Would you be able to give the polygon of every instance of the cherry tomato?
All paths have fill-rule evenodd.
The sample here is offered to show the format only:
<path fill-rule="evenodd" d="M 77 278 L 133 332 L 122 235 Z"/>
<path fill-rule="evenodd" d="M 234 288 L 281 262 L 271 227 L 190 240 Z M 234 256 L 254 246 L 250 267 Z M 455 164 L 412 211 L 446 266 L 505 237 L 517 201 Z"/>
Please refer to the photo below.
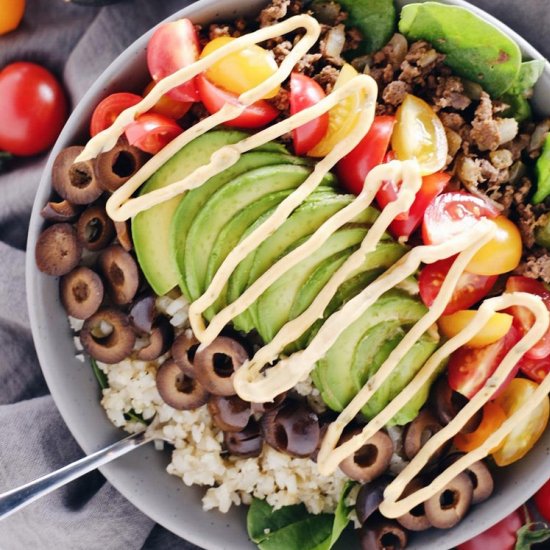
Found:
<path fill-rule="evenodd" d="M 16 29 L 19 25 L 23 17 L 25 9 L 25 0 L 3 0 L 0 3 L 0 35 L 7 33 Z"/>
<path fill-rule="evenodd" d="M 251 45 L 235 53 L 230 54 L 215 63 L 206 70 L 206 77 L 217 86 L 225 90 L 239 95 L 257 86 L 263 82 L 277 71 L 278 66 L 272 54 L 258 45 Z M 200 56 L 201 59 L 236 39 L 228 36 L 222 36 L 214 39 L 205 46 Z M 262 98 L 268 99 L 276 96 L 281 86 L 277 86 Z"/>
<path fill-rule="evenodd" d="M 425 244 L 441 244 L 459 235 L 473 226 L 483 217 L 494 219 L 499 215 L 499 211 L 492 205 L 480 198 L 471 194 L 462 192 L 448 192 L 437 196 L 430 204 L 424 214 L 422 233 Z"/>
<path fill-rule="evenodd" d="M 112 94 L 103 99 L 97 106 L 93 112 L 90 124 L 90 134 L 92 137 L 111 126 L 119 115 L 126 109 L 135 105 L 141 101 L 142 97 L 136 94 L 123 92 Z"/>
<path fill-rule="evenodd" d="M 399 160 L 405 160 L 416 159 L 423 175 L 433 174 L 443 168 L 447 159 L 448 146 L 444 127 L 438 116 L 426 102 L 416 96 L 408 94 L 396 113 L 397 121 L 392 137 L 392 148 Z"/>
<path fill-rule="evenodd" d="M 200 45 L 195 27 L 187 18 L 163 24 L 155 30 L 147 46 L 147 64 L 151 75 L 154 81 L 158 81 L 182 68 L 190 65 L 199 58 Z M 167 95 L 175 100 L 183 102 L 191 102 L 200 100 L 195 80 L 193 79 L 169 91 Z"/>
<path fill-rule="evenodd" d="M 493 220 L 497 227 L 496 235 L 476 253 L 468 265 L 466 270 L 472 273 L 482 275 L 497 275 L 509 272 L 516 268 L 520 263 L 522 252 L 522 241 L 520 232 L 516 225 L 504 216 L 499 216 Z"/>
<path fill-rule="evenodd" d="M 480 424 L 474 432 L 466 433 L 459 433 L 453 438 L 453 443 L 458 450 L 464 452 L 469 452 L 481 446 L 490 435 L 499 428 L 506 419 L 504 411 L 495 402 L 487 402 L 482 410 L 482 419 Z"/>
<path fill-rule="evenodd" d="M 457 311 L 469 308 L 484 298 L 489 292 L 497 281 L 498 276 L 484 276 L 471 274 L 467 272 L 463 272 L 458 281 L 450 301 L 444 311 L 443 315 L 449 315 Z M 440 288 L 450 269 L 457 256 L 445 259 L 427 265 L 421 270 L 419 278 L 419 290 L 421 298 L 425 305 L 430 307 L 439 293 Z"/>
<path fill-rule="evenodd" d="M 163 95 L 149 112 L 151 112 L 166 116 L 175 120 L 182 118 L 189 110 L 192 105 L 192 102 L 182 102 L 173 99 L 167 95 Z M 144 96 L 148 95 L 155 85 L 155 81 L 151 81 L 144 91 Z"/>
<path fill-rule="evenodd" d="M 362 191 L 366 177 L 371 170 L 383 162 L 388 148 L 395 121 L 395 117 L 389 116 L 376 116 L 368 132 L 358 145 L 347 155 L 341 159 L 337 165 L 337 172 L 339 179 L 346 190 L 357 195 Z"/>
<path fill-rule="evenodd" d="M 519 367 L 521 372 L 530 379 L 538 383 L 542 382 L 550 372 L 550 356 L 539 359 L 534 359 L 523 356 L 519 363 Z"/>
<path fill-rule="evenodd" d="M 63 126 L 67 117 L 67 102 L 63 89 L 53 74 L 41 66 L 27 62 L 17 62 L 6 66 L 0 73 L 0 99 L 1 103 L 0 126 L 0 150 L 4 150 L 14 155 L 29 156 L 45 151 L 53 145 Z"/>
<path fill-rule="evenodd" d="M 317 82 L 308 76 L 295 72 L 291 74 L 290 85 L 290 114 L 293 115 L 303 110 L 316 104 L 325 97 L 325 92 Z M 329 116 L 327 112 L 292 131 L 294 150 L 295 154 L 299 155 L 303 155 L 315 147 L 327 132 Z"/>
<path fill-rule="evenodd" d="M 355 126 L 359 113 L 359 106 L 362 95 L 358 92 L 350 95 L 333 107 L 329 112 L 329 120 L 328 129 L 325 135 L 322 139 L 313 149 L 308 152 L 308 156 L 319 157 L 323 157 L 330 153 L 337 143 L 346 137 L 350 130 Z M 341 88 L 358 74 L 356 70 L 349 64 L 345 64 L 342 68 L 334 87 L 335 90 Z"/>
<path fill-rule="evenodd" d="M 546 520 L 550 522 L 550 478 L 541 488 L 535 495 L 534 499 L 538 510 L 542 517 Z"/>
<path fill-rule="evenodd" d="M 234 119 L 224 123 L 224 125 L 241 128 L 255 128 L 267 125 L 278 116 L 279 111 L 265 100 L 260 100 L 247 107 L 243 113 Z M 218 111 L 227 103 L 238 104 L 238 96 L 215 86 L 203 75 L 198 75 L 196 80 L 201 100 L 208 112 L 212 114 Z"/>
<path fill-rule="evenodd" d="M 512 325 L 507 334 L 496 342 L 482 348 L 475 348 L 463 346 L 458 349 L 451 355 L 447 369 L 449 386 L 455 391 L 470 399 L 482 388 L 487 380 L 495 371 L 506 354 L 521 338 L 519 331 Z M 502 390 L 517 373 L 520 365 L 516 365 L 510 374 L 493 396 L 498 395 Z"/>
<path fill-rule="evenodd" d="M 464 345 L 474 348 L 482 348 L 491 344 L 499 340 L 505 336 L 512 326 L 513 318 L 511 315 L 504 313 L 494 313 L 480 331 Z M 441 331 L 447 338 L 451 338 L 462 332 L 475 316 L 477 312 L 473 310 L 461 310 L 454 313 L 440 317 L 438 324 Z"/>
<path fill-rule="evenodd" d="M 535 445 L 547 426 L 550 413 L 550 400 L 547 396 L 531 413 L 525 420 L 521 421 L 505 439 L 496 451 L 492 453 L 496 464 L 500 466 L 506 466 L 522 458 Z M 535 382 L 522 378 L 514 378 L 495 401 L 504 411 L 508 418 L 510 417 L 531 399 L 538 386 Z"/>
<path fill-rule="evenodd" d="M 506 288 L 506 292 L 526 292 L 541 297 L 547 308 L 550 310 L 550 291 L 544 286 L 542 282 L 523 276 L 512 276 L 507 279 Z M 518 306 L 511 307 L 511 312 L 514 316 L 516 324 L 524 335 L 532 326 L 534 322 L 534 317 L 530 310 L 524 307 Z M 550 328 L 542 339 L 525 354 L 524 358 L 535 360 L 546 358 L 550 355 Z"/>
<path fill-rule="evenodd" d="M 173 120 L 161 115 L 152 113 L 146 113 L 139 116 L 137 120 L 126 127 L 125 132 L 126 137 L 129 143 L 150 154 L 156 154 L 183 131 L 181 127 Z"/>
<path fill-rule="evenodd" d="M 434 198 L 442 192 L 450 179 L 451 175 L 444 172 L 438 172 L 423 177 L 421 189 L 419 190 L 409 211 L 398 215 L 390 225 L 390 229 L 397 238 L 402 237 L 409 237 L 412 233 L 419 225 L 427 208 Z M 380 189 L 376 196 L 378 204 L 383 208 L 387 204 L 397 198 L 398 189 L 394 182 L 387 181 Z"/>

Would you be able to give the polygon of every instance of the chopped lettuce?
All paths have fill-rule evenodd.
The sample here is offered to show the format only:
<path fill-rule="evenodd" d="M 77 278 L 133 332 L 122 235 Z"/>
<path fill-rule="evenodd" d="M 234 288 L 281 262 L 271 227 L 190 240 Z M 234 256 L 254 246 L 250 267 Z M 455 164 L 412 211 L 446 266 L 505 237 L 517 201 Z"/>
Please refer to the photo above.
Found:
<path fill-rule="evenodd" d="M 550 194 L 550 133 L 545 140 L 541 154 L 536 163 L 535 169 L 536 175 L 536 191 L 532 201 L 537 204 L 545 200 Z"/>
<path fill-rule="evenodd" d="M 530 61 L 526 61 L 521 64 L 519 72 L 515 82 L 512 85 L 508 91 L 509 94 L 518 95 L 525 97 L 528 97 L 536 83 L 544 71 L 545 63 L 543 60 L 532 60 Z"/>

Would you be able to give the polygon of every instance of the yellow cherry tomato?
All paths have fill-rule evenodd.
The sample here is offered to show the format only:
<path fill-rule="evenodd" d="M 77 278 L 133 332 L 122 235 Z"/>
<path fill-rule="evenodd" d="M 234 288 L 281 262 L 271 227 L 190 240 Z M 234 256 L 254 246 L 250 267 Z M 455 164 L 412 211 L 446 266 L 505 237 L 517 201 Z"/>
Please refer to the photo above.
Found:
<path fill-rule="evenodd" d="M 166 95 L 163 95 L 150 111 L 159 114 L 166 116 L 175 120 L 181 118 L 185 115 L 192 105 L 192 102 L 183 102 L 175 100 Z M 151 81 L 145 89 L 143 95 L 147 96 L 157 82 Z"/>
<path fill-rule="evenodd" d="M 408 94 L 396 114 L 396 124 L 393 131 L 391 144 L 398 160 L 407 160 L 416 159 L 420 166 L 422 175 L 429 175 L 439 171 L 445 166 L 448 150 L 448 145 L 444 127 L 438 116 L 426 102 L 416 96 Z"/>
<path fill-rule="evenodd" d="M 467 346 L 477 348 L 484 347 L 497 341 L 504 337 L 509 330 L 512 324 L 513 316 L 505 313 L 494 313 L 489 320 L 473 338 L 466 343 Z M 443 316 L 439 319 L 438 324 L 441 331 L 448 338 L 452 338 L 462 331 L 471 321 L 477 312 L 473 310 L 461 310 L 452 314 Z"/>
<path fill-rule="evenodd" d="M 550 416 L 550 400 L 548 395 L 528 416 L 525 420 L 521 421 L 503 441 L 497 450 L 492 454 L 497 465 L 506 466 L 522 458 L 536 443 L 545 430 Z M 495 400 L 496 404 L 502 408 L 508 418 L 531 400 L 539 385 L 530 380 L 521 378 L 514 378 L 499 397 Z"/>
<path fill-rule="evenodd" d="M 239 95 L 259 85 L 278 70 L 278 66 L 272 54 L 260 46 L 252 45 L 228 56 L 213 64 L 206 72 L 206 77 L 214 84 L 228 91 Z M 199 57 L 203 58 L 221 47 L 236 39 L 226 36 L 222 36 L 210 41 L 203 50 Z M 263 97 L 267 99 L 276 96 L 281 86 L 277 87 Z"/>
<path fill-rule="evenodd" d="M 359 105 L 362 98 L 362 94 L 358 92 L 350 95 L 333 107 L 329 112 L 329 122 L 327 131 L 325 135 L 321 140 L 312 150 L 308 152 L 308 156 L 317 157 L 323 157 L 330 153 L 337 143 L 346 137 L 346 136 L 355 125 L 359 116 Z M 345 64 L 342 68 L 333 90 L 341 88 L 358 74 L 356 70 L 349 64 Z"/>
<path fill-rule="evenodd" d="M 0 0 L 0 35 L 15 30 L 19 25 L 24 14 L 25 6 L 25 0 Z"/>
<path fill-rule="evenodd" d="M 502 274 L 514 270 L 520 263 L 522 252 L 522 241 L 520 232 L 516 225 L 504 216 L 499 216 L 492 221 L 497 224 L 497 232 L 494 238 L 481 248 L 475 255 L 467 266 L 466 271 L 473 274 L 490 276 Z"/>

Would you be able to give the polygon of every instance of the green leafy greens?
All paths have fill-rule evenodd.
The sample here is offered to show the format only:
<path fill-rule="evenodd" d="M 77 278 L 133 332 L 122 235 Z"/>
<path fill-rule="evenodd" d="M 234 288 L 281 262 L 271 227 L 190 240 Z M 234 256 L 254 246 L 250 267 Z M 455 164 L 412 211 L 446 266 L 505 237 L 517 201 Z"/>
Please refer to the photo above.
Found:
<path fill-rule="evenodd" d="M 533 198 L 533 202 L 537 204 L 545 200 L 550 194 L 550 133 L 546 138 L 541 154 L 536 163 L 535 168 L 537 179 L 537 187 L 536 192 Z"/>
<path fill-rule="evenodd" d="M 92 370 L 97 380 L 101 390 L 105 389 L 109 387 L 108 380 L 106 375 L 99 367 L 95 359 L 91 358 L 91 364 Z"/>

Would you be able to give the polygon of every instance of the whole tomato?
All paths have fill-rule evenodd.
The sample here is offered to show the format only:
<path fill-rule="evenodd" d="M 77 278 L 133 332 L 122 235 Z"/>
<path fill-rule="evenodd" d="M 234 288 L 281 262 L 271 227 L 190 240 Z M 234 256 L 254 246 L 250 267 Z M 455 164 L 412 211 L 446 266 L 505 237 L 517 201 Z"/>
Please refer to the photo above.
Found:
<path fill-rule="evenodd" d="M 63 126 L 67 117 L 67 102 L 63 89 L 55 77 L 46 69 L 37 64 L 26 62 L 18 62 L 8 65 L 0 71 L 0 102 L 2 106 L 0 120 L 0 149 L 18 156 L 30 156 L 45 151 L 53 145 Z"/>
<path fill-rule="evenodd" d="M 0 3 L 0 35 L 15 30 L 19 25 L 24 14 L 25 6 L 25 0 L 2 0 Z"/>

